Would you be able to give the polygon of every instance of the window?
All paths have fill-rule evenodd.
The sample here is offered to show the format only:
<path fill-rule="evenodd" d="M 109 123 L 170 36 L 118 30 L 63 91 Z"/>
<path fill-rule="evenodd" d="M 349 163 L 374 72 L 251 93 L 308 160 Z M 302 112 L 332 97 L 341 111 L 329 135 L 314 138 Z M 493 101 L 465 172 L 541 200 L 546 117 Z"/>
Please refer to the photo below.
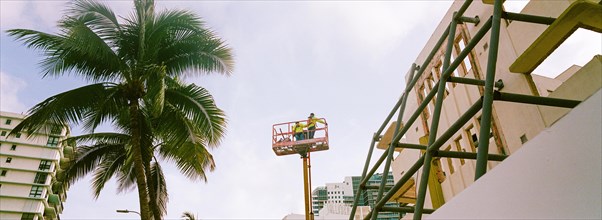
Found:
<path fill-rule="evenodd" d="M 11 151 L 15 151 L 17 146 L 16 145 L 12 145 L 10 148 Z"/>
<path fill-rule="evenodd" d="M 0 172 L 0 176 L 6 176 L 7 172 L 7 170 L 1 170 Z"/>
<path fill-rule="evenodd" d="M 35 177 L 34 182 L 34 183 L 41 184 L 45 184 L 47 179 L 48 174 L 46 173 L 42 173 L 38 172 Z"/>
<path fill-rule="evenodd" d="M 459 137 L 454 140 L 456 149 L 459 152 L 465 152 L 465 150 L 463 146 L 462 145 L 462 136 L 460 135 Z M 465 159 L 460 159 L 461 166 L 462 165 L 466 164 L 465 163 Z"/>
<path fill-rule="evenodd" d="M 454 174 L 455 173 L 455 169 L 453 163 L 452 158 L 448 157 L 446 159 L 450 174 Z M 445 151 L 449 151 L 451 150 L 451 146 L 447 146 L 445 149 Z"/>
<path fill-rule="evenodd" d="M 51 147 L 55 147 L 58 146 L 59 138 L 54 136 L 49 136 L 47 144 L 47 146 Z"/>
<path fill-rule="evenodd" d="M 11 163 L 12 161 L 12 157 L 7 157 L 6 161 L 4 162 L 8 163 Z"/>
<path fill-rule="evenodd" d="M 51 165 L 51 161 L 46 160 L 42 160 L 40 163 L 39 168 L 39 170 L 45 171 L 50 170 Z"/>
<path fill-rule="evenodd" d="M 472 67 L 470 59 L 471 54 L 468 54 L 468 55 L 463 61 L 466 73 L 468 73 L 471 69 Z M 464 50 L 466 45 L 464 41 L 464 39 L 460 38 L 460 40 L 458 42 L 459 49 L 460 51 Z"/>
<path fill-rule="evenodd" d="M 5 123 L 6 125 L 10 125 L 12 121 L 11 119 L 7 119 Z"/>
<path fill-rule="evenodd" d="M 471 124 L 466 130 L 466 133 L 468 137 L 469 141 L 468 141 L 472 151 L 474 154 L 476 151 L 477 146 L 478 148 L 478 140 L 476 128 Z"/>
<path fill-rule="evenodd" d="M 40 198 L 42 194 L 43 190 L 43 187 L 41 186 L 32 186 L 29 196 L 30 197 Z"/>
<path fill-rule="evenodd" d="M 7 132 L 5 131 L 1 131 L 0 134 L 0 136 L 5 136 Z"/>
<path fill-rule="evenodd" d="M 33 213 L 23 213 L 21 219 L 22 220 L 34 220 L 34 219 L 36 215 Z"/>
<path fill-rule="evenodd" d="M 52 127 L 51 130 L 51 134 L 60 135 L 61 135 L 62 131 L 62 127 L 58 125 L 56 125 Z"/>
<path fill-rule="evenodd" d="M 528 141 L 528 140 L 525 134 L 521 135 L 523 136 L 520 136 L 521 143 L 524 144 Z"/>
<path fill-rule="evenodd" d="M 15 138 L 20 138 L 21 137 L 21 133 L 17 133 L 15 136 L 17 137 Z"/>

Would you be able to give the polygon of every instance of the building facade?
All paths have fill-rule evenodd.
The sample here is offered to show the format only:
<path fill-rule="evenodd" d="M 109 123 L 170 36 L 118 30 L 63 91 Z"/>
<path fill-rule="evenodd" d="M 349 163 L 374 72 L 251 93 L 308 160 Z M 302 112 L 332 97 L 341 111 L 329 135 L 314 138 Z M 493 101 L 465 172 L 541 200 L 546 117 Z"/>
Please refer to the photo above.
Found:
<path fill-rule="evenodd" d="M 39 133 L 30 134 L 20 133 L 9 135 L 11 130 L 26 116 L 8 112 L 0 112 L 0 219 L 20 219 L 24 220 L 59 219 L 59 215 L 63 210 L 63 203 L 66 199 L 66 187 L 59 182 L 64 178 L 64 173 L 61 168 L 65 168 L 74 156 L 74 147 L 65 145 L 61 142 L 69 135 L 69 128 L 62 126 L 48 126 Z"/>
<path fill-rule="evenodd" d="M 522 55 L 532 49 L 534 42 L 548 29 L 547 25 L 522 22 L 502 19 L 500 32 L 495 80 L 501 82 L 495 88 L 498 92 L 577 100 L 584 100 L 602 88 L 602 56 L 596 55 L 584 66 L 573 66 L 565 70 L 557 70 L 561 74 L 554 78 L 549 78 L 532 74 L 532 72 L 518 72 L 512 67 Z M 465 124 L 438 150 L 461 152 L 476 153 L 479 141 L 489 141 L 489 154 L 510 155 L 519 150 L 523 145 L 546 129 L 568 112 L 571 108 L 563 108 L 505 102 L 494 102 L 493 107 L 490 134 L 488 140 L 478 140 L 481 121 L 481 110 Z M 435 99 L 429 102 L 414 124 L 405 124 L 404 120 L 412 114 L 437 85 L 443 73 L 444 56 L 448 47 L 445 43 L 439 48 L 435 48 L 439 38 L 448 28 L 454 13 L 460 9 L 464 1 L 455 1 L 414 63 L 420 64 L 425 61 L 434 47 L 435 52 L 433 59 L 427 65 L 408 94 L 407 103 L 402 121 L 402 126 L 410 126 L 401 142 L 412 144 L 428 145 L 428 140 L 435 107 Z M 437 209 L 460 193 L 474 182 L 476 160 L 445 157 L 434 157 L 432 161 L 424 208 Z M 484 94 L 482 86 L 465 84 L 451 81 L 446 83 L 438 128 L 436 132 L 438 137 L 450 128 L 473 104 L 478 102 Z M 477 17 L 482 18 L 480 23 L 464 22 L 457 25 L 451 50 L 451 62 L 465 49 L 493 12 L 493 6 L 481 1 L 475 1 L 464 11 L 464 16 L 472 18 Z M 485 80 L 490 44 L 489 31 L 474 47 L 451 74 L 451 77 L 475 80 Z M 560 17 L 575 1 L 561 0 L 557 1 L 530 1 L 520 13 L 555 18 Z M 400 148 L 395 148 L 399 153 L 391 164 L 395 182 L 399 181 L 407 170 L 423 155 L 424 151 Z M 404 188 L 413 192 L 400 192 L 394 199 L 407 201 L 408 207 L 415 203 L 416 186 L 420 184 L 421 167 Z M 494 169 L 500 162 L 488 161 L 487 170 Z M 393 132 L 396 122 L 391 124 L 387 132 Z M 411 73 L 406 76 L 406 82 L 412 81 Z M 388 147 L 388 143 L 379 145 L 381 149 Z M 414 194 L 408 200 L 406 193 Z M 384 134 L 389 136 L 389 142 L 392 134 Z"/>
<path fill-rule="evenodd" d="M 315 188 L 312 193 L 312 208 L 315 216 L 318 217 L 326 215 L 349 215 L 354 201 L 355 195 L 360 184 L 361 178 L 360 176 L 347 176 L 342 183 L 327 183 L 326 186 L 320 186 Z M 365 214 L 373 207 L 377 199 L 378 193 L 378 189 L 369 189 L 360 196 L 358 204 L 361 210 L 366 210 Z M 381 212 L 377 217 L 378 220 L 392 220 L 400 218 L 400 214 L 392 212 Z M 367 182 L 367 186 L 378 186 L 382 180 L 383 174 L 374 174 Z M 394 182 L 393 178 L 388 178 L 385 186 L 389 187 L 393 186 Z M 384 206 L 394 207 L 398 207 L 400 203 L 394 202 L 389 202 Z"/>

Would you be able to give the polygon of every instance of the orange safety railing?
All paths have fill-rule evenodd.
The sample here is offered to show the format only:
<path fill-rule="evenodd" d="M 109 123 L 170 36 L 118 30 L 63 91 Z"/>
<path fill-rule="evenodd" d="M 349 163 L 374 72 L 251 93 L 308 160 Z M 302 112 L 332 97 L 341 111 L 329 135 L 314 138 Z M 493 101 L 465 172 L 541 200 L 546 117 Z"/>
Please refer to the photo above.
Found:
<path fill-rule="evenodd" d="M 293 154 L 298 154 L 297 148 L 302 147 L 309 147 L 308 152 L 320 151 L 329 149 L 328 138 L 328 128 L 325 118 L 321 118 L 318 120 L 323 120 L 325 124 L 317 123 L 312 140 L 308 138 L 310 131 L 305 127 L 303 133 L 304 139 L 298 141 L 295 137 L 292 127 L 297 122 L 307 125 L 308 120 L 296 121 L 274 124 L 272 127 L 272 150 L 279 156 Z"/>

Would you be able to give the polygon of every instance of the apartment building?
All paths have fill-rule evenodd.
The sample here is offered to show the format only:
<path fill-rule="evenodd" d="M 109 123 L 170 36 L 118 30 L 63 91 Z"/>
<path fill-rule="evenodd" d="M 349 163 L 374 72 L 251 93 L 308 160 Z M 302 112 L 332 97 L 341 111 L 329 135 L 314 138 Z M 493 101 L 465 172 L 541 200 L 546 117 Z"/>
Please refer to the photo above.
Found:
<path fill-rule="evenodd" d="M 63 169 L 74 156 L 74 147 L 65 145 L 61 142 L 69 135 L 69 128 L 62 126 L 51 126 L 41 129 L 48 131 L 34 134 L 20 133 L 8 136 L 10 132 L 26 115 L 7 112 L 0 112 L 0 219 L 19 219 L 23 220 L 60 219 L 59 215 L 63 210 L 63 204 L 67 197 L 66 192 L 67 188 L 60 182 L 64 175 Z"/>
<path fill-rule="evenodd" d="M 597 93 L 602 86 L 602 55 L 592 55 L 591 60 L 582 66 L 574 65 L 567 69 L 556 69 L 560 74 L 553 78 L 535 75 L 533 71 L 560 45 L 578 29 L 586 29 L 601 33 L 602 29 L 602 5 L 598 1 L 578 0 L 560 0 L 556 1 L 529 1 L 519 14 L 503 12 L 499 28 L 499 42 L 491 42 L 491 29 L 484 26 L 490 25 L 494 8 L 491 1 L 455 1 L 450 8 L 419 55 L 414 63 L 423 65 L 411 68 L 406 77 L 406 82 L 415 82 L 407 92 L 402 122 L 391 122 L 384 134 L 375 138 L 379 149 L 388 149 L 397 129 L 406 131 L 394 150 L 399 153 L 394 157 L 391 167 L 395 183 L 404 178 L 405 184 L 387 201 L 396 201 L 408 207 L 398 210 L 409 214 L 403 219 L 412 217 L 420 193 L 418 189 L 422 182 L 427 182 L 423 213 L 427 214 L 440 208 L 474 183 L 477 166 L 475 158 L 480 142 L 489 143 L 488 151 L 490 160 L 486 162 L 486 170 L 493 170 L 504 158 L 509 158 L 526 144 L 571 111 L 571 108 L 550 107 L 542 104 L 552 102 L 550 98 L 537 104 L 533 101 L 511 101 L 498 98 L 491 107 L 491 122 L 489 132 L 481 133 L 481 117 L 484 108 L 474 110 L 482 100 L 488 64 L 496 62 L 494 85 L 495 93 L 539 101 L 543 97 L 582 101 Z M 426 157 L 425 150 L 429 145 L 429 135 L 434 132 L 439 147 L 432 158 Z M 435 112 L 436 100 L 440 95 L 443 99 L 440 114 Z M 423 167 L 429 163 L 429 178 L 422 181 Z M 441 94 L 435 94 L 441 79 L 447 81 Z M 492 62 L 489 51 L 495 43 L 497 54 Z M 415 112 L 420 116 L 412 123 L 406 122 Z M 457 68 L 446 70 L 445 64 L 457 63 Z M 431 131 L 434 118 L 439 119 L 435 131 Z M 463 11 L 461 18 L 457 18 L 455 13 Z M 416 162 L 426 158 L 432 160 L 422 163 Z M 489 134 L 485 140 L 480 140 L 483 134 Z M 423 111 L 416 111 L 420 106 L 425 106 Z M 449 139 L 439 139 L 444 133 Z M 446 62 L 445 55 L 449 54 L 450 61 Z M 456 56 L 464 59 L 455 62 Z M 447 73 L 451 77 L 442 79 Z M 448 129 L 456 132 L 447 134 Z M 423 165 L 418 169 L 416 164 Z M 470 116 L 469 112 L 477 112 Z M 454 42 L 448 46 L 447 42 Z M 458 123 L 467 119 L 465 123 Z"/>

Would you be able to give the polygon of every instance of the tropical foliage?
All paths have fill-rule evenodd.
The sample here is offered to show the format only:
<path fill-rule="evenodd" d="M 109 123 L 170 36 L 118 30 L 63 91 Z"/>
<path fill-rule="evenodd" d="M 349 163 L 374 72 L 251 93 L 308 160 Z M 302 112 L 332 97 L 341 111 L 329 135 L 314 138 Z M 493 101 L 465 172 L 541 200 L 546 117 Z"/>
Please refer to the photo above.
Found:
<path fill-rule="evenodd" d="M 105 5 L 93 1 L 77 0 L 59 23 L 60 32 L 55 34 L 23 29 L 8 30 L 8 34 L 24 42 L 26 46 L 42 51 L 44 56 L 41 65 L 45 76 L 73 75 L 88 80 L 91 84 L 55 95 L 34 106 L 29 112 L 27 117 L 12 132 L 39 132 L 48 124 L 70 124 L 81 125 L 88 134 L 68 140 L 91 144 L 79 147 L 77 160 L 68 171 L 70 183 L 91 172 L 95 173 L 93 187 L 97 197 L 110 177 L 117 177 L 120 190 L 132 189 L 135 185 L 138 191 L 142 219 L 161 218 L 165 211 L 167 196 L 164 177 L 156 157 L 173 161 L 186 176 L 195 179 L 205 179 L 205 170 L 214 168 L 213 160 L 206 148 L 218 145 L 225 132 L 225 115 L 216 105 L 211 95 L 204 89 L 195 85 L 186 85 L 176 79 L 182 76 L 215 73 L 230 75 L 233 65 L 231 51 L 214 33 L 205 28 L 200 18 L 190 12 L 181 10 L 171 10 L 155 13 L 153 0 L 134 0 L 135 12 L 131 17 L 120 19 Z M 103 123 L 112 124 L 118 132 L 113 133 L 94 133 L 95 129 Z"/>

